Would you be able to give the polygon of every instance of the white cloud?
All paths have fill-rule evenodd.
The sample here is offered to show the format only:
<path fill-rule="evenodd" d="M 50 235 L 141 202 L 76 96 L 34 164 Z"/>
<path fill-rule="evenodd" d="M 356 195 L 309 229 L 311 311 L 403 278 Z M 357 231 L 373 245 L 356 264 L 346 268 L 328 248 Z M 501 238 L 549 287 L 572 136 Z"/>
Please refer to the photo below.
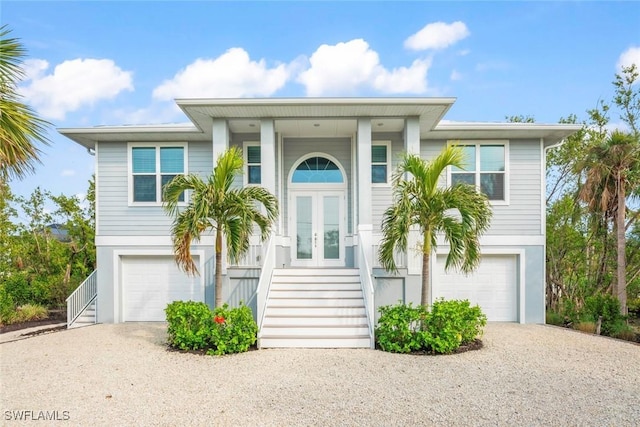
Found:
<path fill-rule="evenodd" d="M 76 173 L 76 171 L 71 169 L 63 169 L 60 175 L 64 177 L 74 176 Z"/>
<path fill-rule="evenodd" d="M 458 81 L 462 79 L 463 75 L 459 72 L 457 70 L 453 70 L 450 75 L 450 80 L 454 81 Z"/>
<path fill-rule="evenodd" d="M 25 61 L 25 70 L 27 77 L 19 90 L 26 100 L 45 117 L 53 119 L 64 119 L 67 113 L 77 110 L 84 106 L 90 106 L 99 101 L 114 98 L 124 90 L 133 91 L 132 72 L 122 70 L 110 59 L 81 59 L 67 60 L 56 66 L 51 74 L 45 74 L 49 67 L 49 62 L 37 59 Z"/>
<path fill-rule="evenodd" d="M 169 100 L 174 98 L 201 97 L 231 97 L 270 96 L 285 85 L 290 73 L 287 65 L 281 64 L 273 68 L 268 68 L 264 59 L 257 61 L 251 60 L 248 53 L 243 48 L 231 48 L 216 59 L 198 59 L 179 72 L 171 79 L 165 81 L 153 90 L 153 97 L 158 100 Z"/>
<path fill-rule="evenodd" d="M 462 21 L 457 21 L 450 24 L 440 22 L 430 23 L 416 33 L 407 38 L 404 43 L 404 47 L 411 50 L 444 49 L 467 37 L 470 33 L 466 25 Z"/>
<path fill-rule="evenodd" d="M 621 70 L 623 66 L 628 67 L 634 64 L 640 69 L 640 46 L 632 46 L 622 53 L 619 58 L 617 65 L 617 69 Z"/>
<path fill-rule="evenodd" d="M 305 86 L 308 96 L 335 95 L 346 95 L 354 93 L 364 85 L 385 93 L 421 93 L 426 91 L 427 82 L 426 77 L 431 60 L 417 60 L 409 67 L 401 67 L 390 70 L 385 69 L 380 63 L 378 53 L 370 48 L 367 42 L 362 39 L 356 39 L 346 42 L 342 42 L 335 45 L 321 45 L 309 58 L 310 67 L 298 75 L 297 81 Z"/>

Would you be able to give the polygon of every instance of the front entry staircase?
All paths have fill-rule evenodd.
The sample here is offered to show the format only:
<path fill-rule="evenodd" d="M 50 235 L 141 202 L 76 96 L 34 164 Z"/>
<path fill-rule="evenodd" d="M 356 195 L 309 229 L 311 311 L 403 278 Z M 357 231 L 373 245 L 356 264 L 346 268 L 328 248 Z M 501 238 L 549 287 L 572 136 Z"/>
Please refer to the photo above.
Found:
<path fill-rule="evenodd" d="M 368 319 L 362 292 L 358 269 L 319 269 L 274 269 L 258 345 L 262 348 L 294 347 L 303 348 L 371 348 L 371 338 Z"/>

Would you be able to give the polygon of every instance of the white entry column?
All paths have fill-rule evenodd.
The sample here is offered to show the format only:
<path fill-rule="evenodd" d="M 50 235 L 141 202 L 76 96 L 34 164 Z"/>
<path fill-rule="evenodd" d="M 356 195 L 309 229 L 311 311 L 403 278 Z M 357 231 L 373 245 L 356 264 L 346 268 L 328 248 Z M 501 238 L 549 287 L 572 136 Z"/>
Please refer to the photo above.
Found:
<path fill-rule="evenodd" d="M 420 237 L 419 230 L 414 226 L 409 233 L 408 240 L 407 262 L 408 274 L 419 275 L 422 273 L 422 256 L 420 252 L 416 250 Z M 415 117 L 410 117 L 405 119 L 404 140 L 404 148 L 407 153 L 420 155 L 420 131 L 419 118 Z"/>
<path fill-rule="evenodd" d="M 261 185 L 273 194 L 276 194 L 276 151 L 274 121 L 273 119 L 262 119 L 260 122 L 260 139 L 261 171 Z"/>
<path fill-rule="evenodd" d="M 370 118 L 359 118 L 357 124 L 357 160 L 358 180 L 357 184 L 358 210 L 358 223 L 357 227 L 358 237 L 358 243 L 363 248 L 365 256 L 369 265 L 373 265 L 372 242 L 372 209 L 371 202 L 372 198 L 371 183 L 371 149 L 372 139 Z"/>

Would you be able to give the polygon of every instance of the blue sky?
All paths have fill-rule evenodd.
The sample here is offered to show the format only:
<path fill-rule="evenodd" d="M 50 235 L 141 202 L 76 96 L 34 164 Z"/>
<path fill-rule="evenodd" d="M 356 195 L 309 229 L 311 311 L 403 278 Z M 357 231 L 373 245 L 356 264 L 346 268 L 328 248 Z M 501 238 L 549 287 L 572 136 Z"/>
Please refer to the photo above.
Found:
<path fill-rule="evenodd" d="M 36 174 L 10 184 L 15 194 L 28 195 L 37 185 L 56 194 L 84 194 L 93 169 L 93 158 L 81 147 L 58 135 L 54 128 L 143 123 L 180 123 L 188 121 L 173 104 L 173 98 L 193 97 L 412 96 L 442 96 L 458 98 L 445 119 L 456 121 L 503 121 L 507 115 L 532 115 L 537 122 L 554 123 L 572 113 L 583 119 L 599 99 L 611 100 L 613 79 L 621 64 L 640 63 L 640 2 L 358 2 L 124 2 L 1 1 L 0 18 L 25 45 L 29 58 L 25 65 L 28 75 L 18 89 L 27 102 L 55 126 L 50 130 L 51 147 L 46 147 Z"/>

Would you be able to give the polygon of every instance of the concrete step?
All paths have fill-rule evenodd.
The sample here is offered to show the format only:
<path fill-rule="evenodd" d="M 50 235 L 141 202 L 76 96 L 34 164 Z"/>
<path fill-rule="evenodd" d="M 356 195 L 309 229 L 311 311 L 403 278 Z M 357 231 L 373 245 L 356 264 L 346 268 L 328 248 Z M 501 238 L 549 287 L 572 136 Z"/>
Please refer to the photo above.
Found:
<path fill-rule="evenodd" d="M 279 338 L 264 336 L 259 339 L 259 346 L 262 348 L 371 348 L 371 342 L 369 336 L 351 337 L 329 336 L 310 338 L 286 337 L 279 337 Z"/>
<path fill-rule="evenodd" d="M 308 290 L 331 291 L 356 291 L 361 289 L 360 281 L 350 283 L 338 282 L 320 283 L 299 283 L 293 282 L 289 283 L 279 282 L 272 282 L 271 287 L 271 291 L 290 290 Z"/>
<path fill-rule="evenodd" d="M 367 326 L 349 326 L 327 327 L 301 326 L 297 327 L 287 326 L 277 326 L 263 327 L 261 331 L 261 336 L 276 337 L 298 337 L 307 338 L 327 336 L 345 337 L 364 336 L 368 336 L 369 330 Z"/>
<path fill-rule="evenodd" d="M 325 276 L 359 276 L 359 269 L 341 268 L 291 268 L 289 269 L 274 269 L 273 275 L 278 277 L 285 276 L 300 276 L 304 277 Z"/>
<path fill-rule="evenodd" d="M 361 290 L 353 291 L 328 291 L 306 290 L 271 290 L 270 297 L 271 300 L 288 299 L 345 299 L 362 298 L 363 296 Z"/>
<path fill-rule="evenodd" d="M 351 298 L 347 299 L 329 298 L 301 299 L 293 299 L 289 298 L 277 299 L 270 298 L 267 304 L 267 315 L 270 309 L 276 307 L 364 307 L 364 303 L 362 298 Z"/>
<path fill-rule="evenodd" d="M 359 316 L 366 316 L 366 310 L 362 302 L 362 305 L 355 307 L 337 307 L 333 306 L 317 307 L 268 307 L 266 312 L 265 317 L 296 317 L 300 318 L 309 317 L 318 318 L 316 317 Z"/>
<path fill-rule="evenodd" d="M 367 327 L 367 316 L 329 316 L 322 317 L 276 316 L 267 316 L 264 321 L 263 328 L 270 327 L 284 327 L 282 326 L 295 327 L 311 326 L 316 327 L 339 327 L 350 326 Z"/>
<path fill-rule="evenodd" d="M 272 279 L 272 283 L 292 283 L 300 285 L 317 284 L 325 283 L 323 284 L 344 283 L 360 283 L 360 276 L 331 276 L 327 275 L 319 276 L 278 276 L 274 275 Z"/>

